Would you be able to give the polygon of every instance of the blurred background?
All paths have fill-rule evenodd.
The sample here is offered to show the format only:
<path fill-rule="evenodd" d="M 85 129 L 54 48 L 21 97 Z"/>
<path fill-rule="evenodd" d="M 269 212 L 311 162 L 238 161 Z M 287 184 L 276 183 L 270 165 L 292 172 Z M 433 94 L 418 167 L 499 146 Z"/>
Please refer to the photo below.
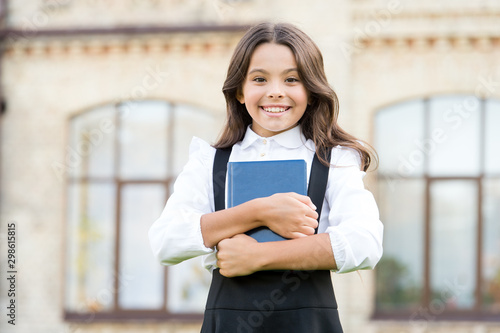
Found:
<path fill-rule="evenodd" d="M 331 0 L 182 0 L 0 0 L 0 109 L 0 244 L 0 331 L 35 333 L 199 332 L 210 276 L 196 259 L 165 269 L 154 260 L 148 244 L 147 230 L 159 215 L 172 189 L 173 182 L 187 160 L 189 142 L 194 135 L 214 143 L 225 117 L 225 104 L 221 89 L 233 48 L 249 26 L 260 21 L 292 22 L 311 36 L 322 50 L 328 79 L 340 97 L 340 125 L 356 136 L 373 144 L 380 155 L 379 169 L 369 171 L 364 183 L 376 195 L 385 227 L 384 256 L 375 271 L 332 275 L 345 332 L 452 332 L 483 333 L 500 332 L 500 44 L 500 2 L 491 0 Z M 9 225 L 16 224 L 16 326 L 9 324 L 7 233 Z"/>

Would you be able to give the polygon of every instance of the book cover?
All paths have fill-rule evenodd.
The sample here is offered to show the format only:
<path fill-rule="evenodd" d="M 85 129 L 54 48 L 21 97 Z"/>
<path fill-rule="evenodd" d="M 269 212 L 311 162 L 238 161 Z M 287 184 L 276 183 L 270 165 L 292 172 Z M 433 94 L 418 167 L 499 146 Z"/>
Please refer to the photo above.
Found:
<path fill-rule="evenodd" d="M 303 195 L 307 195 L 307 166 L 305 160 L 275 160 L 271 161 L 230 162 L 228 162 L 228 183 L 227 204 L 228 208 L 233 207 L 250 200 L 257 198 L 266 197 L 278 193 L 294 192 Z M 265 227 L 261 227 L 248 231 L 246 234 L 261 242 L 285 240 L 284 238 Z"/>

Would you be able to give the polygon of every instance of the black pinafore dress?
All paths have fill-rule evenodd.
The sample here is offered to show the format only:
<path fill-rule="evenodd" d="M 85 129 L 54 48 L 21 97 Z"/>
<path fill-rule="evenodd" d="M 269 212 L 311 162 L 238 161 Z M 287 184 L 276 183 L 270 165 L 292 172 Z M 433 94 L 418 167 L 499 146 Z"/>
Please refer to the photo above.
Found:
<path fill-rule="evenodd" d="M 340 321 L 330 273 L 328 270 L 301 271 L 260 271 L 247 276 L 228 278 L 221 275 L 218 269 L 214 269 L 208 296 L 201 333 L 343 333 Z M 215 210 L 225 209 L 225 178 L 229 156 L 232 149 L 218 149 L 215 157 L 213 177 L 215 202 Z M 320 163 L 315 154 L 311 170 L 308 193 L 320 214 L 328 177 L 328 168 Z M 332 151 L 327 154 L 328 158 Z"/>

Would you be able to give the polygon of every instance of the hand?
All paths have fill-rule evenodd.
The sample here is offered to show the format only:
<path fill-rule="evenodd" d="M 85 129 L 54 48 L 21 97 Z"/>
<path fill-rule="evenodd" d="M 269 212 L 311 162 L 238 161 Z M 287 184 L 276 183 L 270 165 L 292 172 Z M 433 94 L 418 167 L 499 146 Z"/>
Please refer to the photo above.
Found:
<path fill-rule="evenodd" d="M 317 221 L 318 215 L 316 208 L 309 197 L 292 192 L 290 193 L 280 193 L 264 198 L 259 199 L 262 208 L 260 213 L 261 219 L 264 225 L 283 237 L 291 239 L 313 235 L 318 225 Z"/>
<path fill-rule="evenodd" d="M 258 270 L 258 266 L 256 262 L 257 256 L 255 255 L 254 246 L 258 245 L 258 242 L 254 239 L 244 234 L 239 234 L 227 239 L 224 239 L 218 243 L 216 256 L 217 258 L 217 265 L 220 269 L 221 275 L 228 277 L 242 276 L 251 274 Z"/>

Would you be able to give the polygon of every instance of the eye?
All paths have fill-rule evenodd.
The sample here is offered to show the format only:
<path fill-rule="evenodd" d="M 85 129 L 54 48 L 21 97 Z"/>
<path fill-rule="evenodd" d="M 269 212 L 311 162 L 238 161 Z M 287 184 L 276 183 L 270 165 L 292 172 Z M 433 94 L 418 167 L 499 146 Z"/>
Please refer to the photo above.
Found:
<path fill-rule="evenodd" d="M 286 81 L 284 82 L 291 83 L 299 82 L 299 79 L 294 77 L 290 77 L 284 80 Z"/>
<path fill-rule="evenodd" d="M 265 78 L 261 77 L 256 77 L 251 80 L 258 83 L 262 83 L 266 81 Z"/>

